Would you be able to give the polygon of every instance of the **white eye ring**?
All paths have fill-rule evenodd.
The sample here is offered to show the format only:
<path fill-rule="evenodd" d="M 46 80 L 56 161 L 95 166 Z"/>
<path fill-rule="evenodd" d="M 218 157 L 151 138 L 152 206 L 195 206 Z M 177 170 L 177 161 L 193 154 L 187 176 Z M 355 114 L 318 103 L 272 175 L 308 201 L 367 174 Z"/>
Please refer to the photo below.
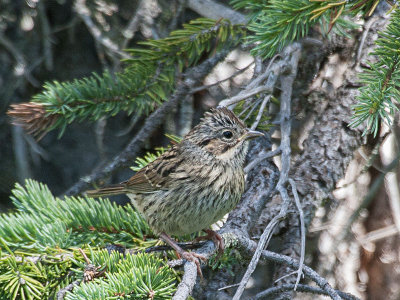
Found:
<path fill-rule="evenodd" d="M 233 135 L 232 131 L 229 130 L 225 130 L 223 133 L 224 138 L 229 139 L 230 139 L 234 136 Z"/>

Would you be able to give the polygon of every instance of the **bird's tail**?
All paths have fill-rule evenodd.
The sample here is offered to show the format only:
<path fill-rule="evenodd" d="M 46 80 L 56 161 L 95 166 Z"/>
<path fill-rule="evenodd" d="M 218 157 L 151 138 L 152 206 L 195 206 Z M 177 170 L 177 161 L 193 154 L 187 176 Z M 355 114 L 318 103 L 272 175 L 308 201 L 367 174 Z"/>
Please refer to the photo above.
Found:
<path fill-rule="evenodd" d="M 88 197 L 94 197 L 92 198 L 106 196 L 117 195 L 126 193 L 126 190 L 124 186 L 122 185 L 113 185 L 111 186 L 110 186 L 94 190 L 90 190 L 85 193 Z"/>

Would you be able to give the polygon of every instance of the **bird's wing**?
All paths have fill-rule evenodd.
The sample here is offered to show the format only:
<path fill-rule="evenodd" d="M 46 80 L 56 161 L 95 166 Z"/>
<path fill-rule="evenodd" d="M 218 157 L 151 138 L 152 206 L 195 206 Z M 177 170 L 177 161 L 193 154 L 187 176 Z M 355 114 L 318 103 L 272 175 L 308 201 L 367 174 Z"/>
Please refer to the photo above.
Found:
<path fill-rule="evenodd" d="M 173 147 L 148 165 L 139 171 L 128 180 L 120 184 L 126 188 L 126 189 L 135 193 L 150 193 L 161 190 L 166 189 L 170 186 L 171 181 L 177 169 L 183 160 L 177 153 L 177 147 Z"/>

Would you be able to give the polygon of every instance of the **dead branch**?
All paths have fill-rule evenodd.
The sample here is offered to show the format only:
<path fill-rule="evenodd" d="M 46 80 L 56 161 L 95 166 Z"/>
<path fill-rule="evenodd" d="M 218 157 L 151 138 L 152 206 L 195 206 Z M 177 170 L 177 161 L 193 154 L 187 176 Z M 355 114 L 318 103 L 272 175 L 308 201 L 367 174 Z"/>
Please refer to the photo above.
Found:
<path fill-rule="evenodd" d="M 299 213 L 300 224 L 301 238 L 301 251 L 299 263 L 299 268 L 297 272 L 298 275 L 296 281 L 294 288 L 295 292 L 300 280 L 302 275 L 302 271 L 304 263 L 305 255 L 305 247 L 306 237 L 304 217 L 303 209 L 302 209 L 299 197 L 297 191 L 296 185 L 293 179 L 289 178 L 289 182 L 291 186 L 292 190 L 292 193 L 295 200 L 296 207 Z"/>
<path fill-rule="evenodd" d="M 74 10 L 83 21 L 94 38 L 102 45 L 107 49 L 113 53 L 117 54 L 121 57 L 126 59 L 131 57 L 129 55 L 121 50 L 116 43 L 115 43 L 109 38 L 105 36 L 100 29 L 96 26 L 91 17 L 91 13 L 89 9 L 86 5 L 86 0 L 76 0 L 74 4 Z"/>
<path fill-rule="evenodd" d="M 301 292 L 320 295 L 324 295 L 329 296 L 328 292 L 320 288 L 312 286 L 301 284 L 297 285 L 297 287 L 293 284 L 285 284 L 278 286 L 269 288 L 266 290 L 257 294 L 253 299 L 255 300 L 262 299 L 269 299 L 271 296 L 276 295 L 282 294 L 284 292 L 294 290 Z M 335 290 L 339 296 L 346 300 L 357 300 L 358 298 L 350 294 L 342 292 L 338 290 Z"/>
<path fill-rule="evenodd" d="M 232 24 L 246 24 L 248 20 L 246 16 L 226 6 L 211 0 L 187 0 L 187 7 L 198 13 L 198 14 L 207 18 L 218 20 L 222 18 L 229 19 Z"/>
<path fill-rule="evenodd" d="M 256 246 L 255 242 L 245 237 L 246 233 L 232 229 L 232 230 L 223 234 L 224 241 L 227 247 L 231 247 L 234 246 L 245 258 L 251 256 L 254 252 Z M 191 262 L 185 262 L 184 267 L 184 275 L 173 298 L 175 300 L 184 300 L 190 295 L 197 278 L 197 268 L 195 264 Z M 304 265 L 302 269 L 306 277 L 312 280 L 320 287 L 324 294 L 328 295 L 333 299 L 340 300 L 339 291 L 334 290 L 327 281 L 311 268 Z M 294 269 L 298 269 L 300 265 L 298 261 L 290 257 L 265 250 L 262 250 L 260 257 L 262 259 L 271 261 L 288 266 Z M 196 252 L 208 258 L 212 256 L 217 250 L 212 242 L 208 242 Z M 350 294 L 345 294 L 351 297 L 347 299 L 358 299 Z M 290 286 L 294 289 L 294 284 Z"/>
<path fill-rule="evenodd" d="M 308 266 L 304 266 L 302 269 L 305 275 L 315 282 L 318 286 L 322 289 L 334 300 L 340 300 L 342 299 L 339 295 L 330 285 L 327 280 L 322 277 L 316 272 Z M 297 260 L 287 256 L 278 254 L 267 250 L 263 250 L 261 258 L 284 264 L 294 269 L 298 269 L 300 264 Z"/>
<path fill-rule="evenodd" d="M 282 76 L 281 81 L 282 92 L 281 97 L 281 106 L 280 111 L 281 117 L 281 143 L 280 147 L 282 151 L 281 157 L 282 165 L 280 176 L 276 189 L 280 192 L 283 202 L 279 214 L 272 219 L 265 229 L 261 237 L 254 255 L 247 269 L 233 298 L 233 300 L 239 300 L 251 275 L 254 271 L 256 267 L 262 251 L 268 244 L 272 236 L 273 229 L 286 216 L 290 201 L 285 187 L 283 186 L 287 183 L 290 166 L 290 155 L 291 151 L 290 144 L 291 120 L 290 121 L 291 107 L 291 102 L 292 86 L 297 73 L 297 67 L 301 52 L 301 47 L 299 43 L 294 43 L 285 49 L 282 57 L 288 57 L 288 65 L 291 69 L 289 74 Z"/>

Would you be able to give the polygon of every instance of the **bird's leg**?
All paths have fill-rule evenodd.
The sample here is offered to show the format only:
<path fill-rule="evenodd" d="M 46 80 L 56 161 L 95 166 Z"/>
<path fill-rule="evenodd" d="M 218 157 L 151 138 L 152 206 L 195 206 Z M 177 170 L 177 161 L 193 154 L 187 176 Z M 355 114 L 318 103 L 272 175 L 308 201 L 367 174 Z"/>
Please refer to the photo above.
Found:
<path fill-rule="evenodd" d="M 163 232 L 163 233 L 160 234 L 160 238 L 163 240 L 170 246 L 184 259 L 188 261 L 191 261 L 195 263 L 197 267 L 197 271 L 200 277 L 203 278 L 200 266 L 200 262 L 199 259 L 206 261 L 207 259 L 202 255 L 198 254 L 194 252 L 188 252 L 183 250 L 170 236 Z"/>
<path fill-rule="evenodd" d="M 223 238 L 219 234 L 214 231 L 210 229 L 204 229 L 203 231 L 208 234 L 205 236 L 201 236 L 196 238 L 195 241 L 196 242 L 203 240 L 211 240 L 214 242 L 215 246 L 218 250 L 218 254 L 217 258 L 218 258 L 223 254 L 225 247 Z"/>

